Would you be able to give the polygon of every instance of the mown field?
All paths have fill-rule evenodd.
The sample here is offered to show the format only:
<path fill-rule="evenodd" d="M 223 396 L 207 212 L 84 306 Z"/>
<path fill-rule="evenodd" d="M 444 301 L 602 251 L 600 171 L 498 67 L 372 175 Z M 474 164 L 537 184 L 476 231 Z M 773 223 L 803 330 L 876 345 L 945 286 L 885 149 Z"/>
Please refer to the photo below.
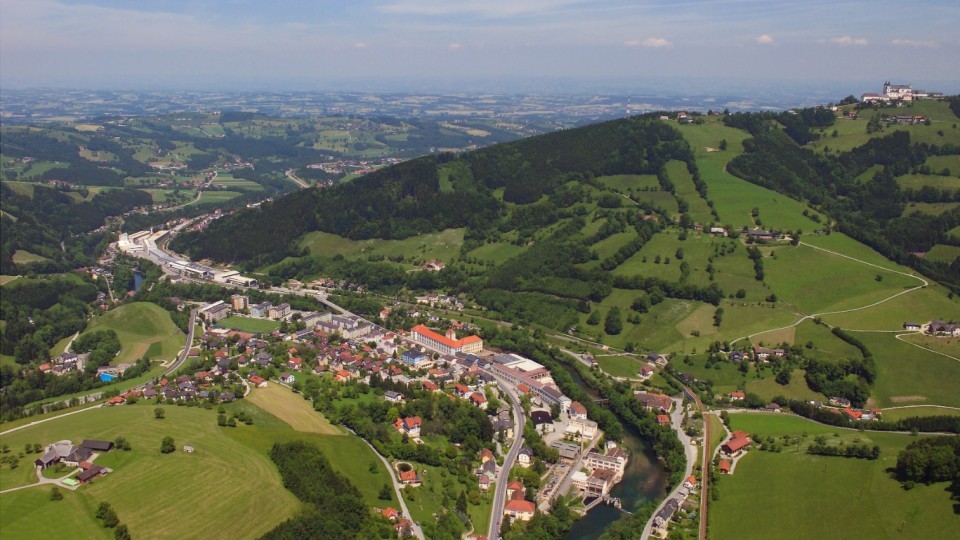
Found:
<path fill-rule="evenodd" d="M 951 263 L 958 257 L 960 257 L 960 247 L 956 246 L 941 244 L 937 244 L 932 247 L 924 256 L 925 259 L 944 262 Z M 956 237 L 960 238 L 960 231 L 950 231 Z"/>
<path fill-rule="evenodd" d="M 290 425 L 295 431 L 315 433 L 330 435 L 344 435 L 345 431 L 329 423 L 325 417 L 315 411 L 311 403 L 289 389 L 274 383 L 268 383 L 268 387 L 253 389 L 247 397 L 248 401 L 280 419 Z"/>
<path fill-rule="evenodd" d="M 779 453 L 752 450 L 738 464 L 734 475 L 722 478 L 716 485 L 721 495 L 710 510 L 709 538 L 780 539 L 836 538 L 920 538 L 929 539 L 952 538 L 960 523 L 960 516 L 954 513 L 945 483 L 918 486 L 906 492 L 887 470 L 895 465 L 897 453 L 916 439 L 908 435 L 885 433 L 863 433 L 824 426 L 794 416 L 761 414 L 731 414 L 731 428 L 748 431 L 752 435 L 809 435 L 798 447 L 790 447 Z M 875 461 L 850 458 L 808 455 L 802 451 L 817 434 L 826 435 L 829 444 L 863 442 L 881 446 L 881 458 Z"/>
<path fill-rule="evenodd" d="M 172 359 L 184 347 L 186 336 L 172 321 L 168 313 L 155 304 L 144 302 L 136 302 L 130 304 L 126 304 L 92 319 L 84 334 L 98 330 L 114 330 L 119 337 L 122 348 L 112 364 L 135 362 L 145 355 L 165 360 Z"/>
<path fill-rule="evenodd" d="M 858 333 L 857 337 L 872 351 L 877 361 L 878 375 L 870 397 L 880 408 L 900 405 L 921 404 L 933 404 L 953 406 L 960 406 L 960 361 L 927 351 L 896 339 L 893 334 L 865 333 Z M 951 347 L 954 357 L 960 358 L 960 342 L 955 337 L 952 343 L 943 347 Z"/>

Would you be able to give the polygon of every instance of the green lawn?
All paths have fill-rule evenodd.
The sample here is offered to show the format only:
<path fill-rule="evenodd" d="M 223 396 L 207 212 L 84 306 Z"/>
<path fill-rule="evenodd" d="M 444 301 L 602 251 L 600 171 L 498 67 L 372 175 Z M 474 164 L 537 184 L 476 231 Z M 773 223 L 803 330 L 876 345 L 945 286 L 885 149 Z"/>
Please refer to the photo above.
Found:
<path fill-rule="evenodd" d="M 927 287 L 917 289 L 879 305 L 867 309 L 849 313 L 825 316 L 823 320 L 832 325 L 838 325 L 846 329 L 869 330 L 901 330 L 904 322 L 913 321 L 922 323 L 935 319 L 943 319 L 960 318 L 960 298 L 950 299 L 941 287 Z"/>
<path fill-rule="evenodd" d="M 883 410 L 882 417 L 885 420 L 897 420 L 905 418 L 914 417 L 941 416 L 960 416 L 960 410 L 931 406 L 913 406 L 913 407 L 889 409 Z"/>
<path fill-rule="evenodd" d="M 646 363 L 634 357 L 616 356 L 600 355 L 596 357 L 602 370 L 607 373 L 616 377 L 637 378 L 641 367 Z"/>
<path fill-rule="evenodd" d="M 275 321 L 235 316 L 230 316 L 215 323 L 219 326 L 244 332 L 255 333 L 268 333 L 280 328 L 280 323 Z"/>
<path fill-rule="evenodd" d="M 954 191 L 960 187 L 960 178 L 948 176 L 933 175 L 909 174 L 897 177 L 898 184 L 903 188 L 910 188 L 917 190 L 925 186 L 933 187 L 938 189 Z"/>
<path fill-rule="evenodd" d="M 468 256 L 477 258 L 483 261 L 492 261 L 497 264 L 504 262 L 509 259 L 524 252 L 528 248 L 525 246 L 520 246 L 509 243 L 487 243 L 469 252 Z"/>
<path fill-rule="evenodd" d="M 709 452 L 709 456 L 713 456 L 716 449 L 726 437 L 726 432 L 722 422 L 718 416 L 714 414 L 709 414 L 704 416 L 710 425 L 711 432 Z"/>
<path fill-rule="evenodd" d="M 906 435 L 883 433 L 860 433 L 854 430 L 839 430 L 787 415 L 732 414 L 731 428 L 744 430 L 754 435 L 809 434 L 798 454 L 795 446 L 778 453 L 751 450 L 738 464 L 734 475 L 722 478 L 718 484 L 721 495 L 710 511 L 710 537 L 717 539 L 736 538 L 759 539 L 858 538 L 951 538 L 960 521 L 954 512 L 944 483 L 927 486 L 920 485 L 907 492 L 886 470 L 895 465 L 897 453 L 916 438 Z M 882 447 L 880 460 L 872 461 L 849 458 L 807 455 L 801 451 L 816 433 L 826 434 L 834 445 L 840 440 L 851 444 L 855 439 Z"/>
<path fill-rule="evenodd" d="M 940 173 L 945 169 L 949 170 L 950 176 L 956 177 L 960 175 L 960 155 L 947 155 L 943 156 L 932 156 L 928 157 L 925 163 L 935 173 Z"/>
<path fill-rule="evenodd" d="M 440 232 L 423 234 L 400 240 L 384 240 L 380 239 L 360 240 L 352 240 L 329 233 L 317 232 L 308 233 L 300 240 L 300 246 L 305 247 L 313 254 L 327 256 L 343 255 L 348 258 L 365 258 L 371 255 L 378 255 L 388 257 L 404 256 L 406 263 L 415 259 L 425 260 L 436 259 L 450 262 L 458 253 L 463 241 L 464 229 L 448 229 Z"/>
<path fill-rule="evenodd" d="M 4 494 L 0 499 L 0 521 L 2 525 L 4 538 L 15 539 L 56 538 L 113 539 L 114 535 L 113 530 L 104 528 L 94 516 L 99 502 L 83 493 L 60 489 L 64 499 L 53 503 L 49 497 L 50 487 L 45 488 L 35 488 Z"/>
<path fill-rule="evenodd" d="M 251 180 L 240 178 L 236 178 L 228 174 L 220 173 L 213 181 L 214 184 L 222 185 L 228 188 L 233 188 L 257 191 L 263 190 L 263 186 Z"/>
<path fill-rule="evenodd" d="M 184 346 L 186 337 L 172 321 L 165 310 L 155 304 L 144 302 L 129 303 L 93 318 L 84 333 L 100 330 L 109 329 L 116 331 L 121 343 L 122 348 L 118 356 L 114 359 L 113 364 L 137 361 L 146 354 L 165 360 L 173 359 Z"/>
<path fill-rule="evenodd" d="M 207 190 L 203 191 L 200 199 L 187 204 L 195 204 L 199 205 L 208 204 L 219 204 L 237 197 L 241 195 L 241 192 L 231 191 L 212 191 Z"/>

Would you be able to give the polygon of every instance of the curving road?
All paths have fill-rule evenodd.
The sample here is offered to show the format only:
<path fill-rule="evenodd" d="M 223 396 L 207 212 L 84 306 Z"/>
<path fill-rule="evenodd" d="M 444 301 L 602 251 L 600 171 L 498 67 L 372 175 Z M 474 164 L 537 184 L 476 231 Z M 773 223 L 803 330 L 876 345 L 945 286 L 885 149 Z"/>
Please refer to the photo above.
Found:
<path fill-rule="evenodd" d="M 345 427 L 345 428 L 365 443 L 378 457 L 386 467 L 391 480 L 402 511 L 404 516 L 412 522 L 412 532 L 414 536 L 420 540 L 424 540 L 425 538 L 421 528 L 413 519 L 402 496 L 402 487 L 394 475 L 392 467 L 387 459 L 377 451 L 375 447 L 362 437 L 358 435 L 350 429 Z"/>
<path fill-rule="evenodd" d="M 509 473 L 523 445 L 523 435 L 526 419 L 519 400 L 507 383 L 494 376 L 500 389 L 506 394 L 511 402 L 515 419 L 514 431 L 515 435 L 510 449 L 504 460 L 503 465 L 496 479 L 496 485 L 487 537 L 493 539 L 498 539 L 505 501 Z"/>
<path fill-rule="evenodd" d="M 164 376 L 171 374 L 181 367 L 188 357 L 193 342 L 194 332 L 198 309 L 195 308 L 190 311 L 190 319 L 186 341 L 186 345 L 180 355 L 179 359 L 162 374 Z"/>

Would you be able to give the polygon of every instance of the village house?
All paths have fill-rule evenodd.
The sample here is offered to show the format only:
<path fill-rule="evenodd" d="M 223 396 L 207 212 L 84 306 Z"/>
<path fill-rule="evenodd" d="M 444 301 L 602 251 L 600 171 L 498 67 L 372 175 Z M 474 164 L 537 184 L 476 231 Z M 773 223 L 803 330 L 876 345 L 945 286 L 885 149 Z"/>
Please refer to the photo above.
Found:
<path fill-rule="evenodd" d="M 644 392 L 645 391 L 636 391 L 634 394 L 636 399 L 642 403 L 647 410 L 669 413 L 672 407 L 673 403 L 672 399 L 668 396 L 660 394 Z"/>
<path fill-rule="evenodd" d="M 578 419 L 587 420 L 587 410 L 580 402 L 576 401 L 572 401 L 569 408 L 568 413 L 571 419 Z"/>
<path fill-rule="evenodd" d="M 533 516 L 536 510 L 536 505 L 532 502 L 521 499 L 515 499 L 507 502 L 504 510 L 504 514 L 512 519 L 518 519 L 522 521 L 529 521 Z"/>
<path fill-rule="evenodd" d="M 650 364 L 645 364 L 641 369 L 639 373 L 640 378 L 644 381 L 648 380 L 652 377 L 655 372 L 655 367 Z"/>
<path fill-rule="evenodd" d="M 737 401 L 741 401 L 745 399 L 745 393 L 742 391 L 729 392 L 728 397 L 731 402 Z"/>
<path fill-rule="evenodd" d="M 532 464 L 533 460 L 533 453 L 530 447 L 525 446 L 520 448 L 517 458 L 517 464 L 523 467 L 528 467 Z"/>
<path fill-rule="evenodd" d="M 386 391 L 384 395 L 386 401 L 394 403 L 399 403 L 403 402 L 404 398 L 403 394 L 393 391 Z"/>
<path fill-rule="evenodd" d="M 397 418 L 393 426 L 402 433 L 403 433 L 411 437 L 419 437 L 422 421 L 421 417 L 417 416 L 411 416 L 413 417 L 401 418 Z"/>
<path fill-rule="evenodd" d="M 747 433 L 740 431 L 734 431 L 730 439 L 721 445 L 721 452 L 729 456 L 734 456 L 738 455 L 751 444 L 751 439 Z"/>

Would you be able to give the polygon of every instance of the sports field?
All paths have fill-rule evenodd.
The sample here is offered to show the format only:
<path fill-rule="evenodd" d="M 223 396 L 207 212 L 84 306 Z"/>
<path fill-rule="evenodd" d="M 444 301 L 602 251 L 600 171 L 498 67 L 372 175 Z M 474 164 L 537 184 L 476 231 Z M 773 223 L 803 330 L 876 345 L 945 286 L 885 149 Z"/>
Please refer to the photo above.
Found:
<path fill-rule="evenodd" d="M 314 410 L 310 402 L 287 388 L 272 382 L 265 388 L 256 388 L 247 396 L 247 400 L 257 406 L 288 424 L 296 431 L 334 435 L 344 435 L 343 431 L 329 423 L 324 416 Z"/>
<path fill-rule="evenodd" d="M 126 304 L 92 319 L 84 333 L 100 330 L 110 329 L 116 331 L 121 343 L 121 351 L 113 361 L 114 365 L 127 362 L 135 362 L 145 355 L 164 360 L 172 359 L 184 346 L 186 337 L 172 321 L 169 314 L 162 308 L 155 304 L 144 302 L 136 302 L 130 304 Z"/>
<path fill-rule="evenodd" d="M 755 539 L 861 538 L 911 538 L 940 539 L 952 538 L 960 519 L 954 512 L 945 483 L 918 486 L 907 492 L 886 470 L 895 465 L 897 453 L 916 438 L 907 435 L 884 433 L 861 433 L 855 430 L 842 430 L 814 423 L 795 416 L 767 414 L 731 414 L 731 428 L 747 431 L 755 440 L 757 436 L 808 435 L 798 446 L 789 446 L 779 453 L 751 450 L 738 464 L 734 475 L 723 477 L 717 484 L 720 495 L 710 511 L 710 537 L 716 539 L 736 538 Z M 817 433 L 825 435 L 830 444 L 862 442 L 881 446 L 881 458 L 875 461 L 850 458 L 808 455 L 803 451 Z"/>

